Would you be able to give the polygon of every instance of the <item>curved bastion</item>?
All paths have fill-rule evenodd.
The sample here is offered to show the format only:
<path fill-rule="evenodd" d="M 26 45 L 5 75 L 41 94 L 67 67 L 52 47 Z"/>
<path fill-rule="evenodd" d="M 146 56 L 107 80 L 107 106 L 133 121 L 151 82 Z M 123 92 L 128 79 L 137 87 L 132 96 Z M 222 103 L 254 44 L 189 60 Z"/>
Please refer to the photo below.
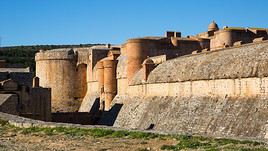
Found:
<path fill-rule="evenodd" d="M 81 108 L 81 104 L 85 105 L 92 96 L 97 94 L 98 90 L 97 89 L 98 85 L 97 76 L 97 69 L 96 65 L 98 61 L 106 57 L 109 50 L 108 46 L 100 45 L 91 47 L 73 48 L 56 49 L 37 52 L 35 57 L 36 63 L 36 76 L 40 78 L 40 86 L 45 87 L 51 88 L 52 93 L 51 104 L 52 108 L 52 112 L 76 112 Z"/>
<path fill-rule="evenodd" d="M 217 137 L 224 137 L 264 139 L 268 140 L 268 129 L 267 125 L 268 117 L 268 54 L 268 42 L 266 41 L 256 44 L 251 44 L 215 51 L 180 57 L 166 61 L 156 67 L 150 73 L 147 80 L 143 80 L 143 69 L 137 72 L 127 90 L 127 94 L 118 95 L 113 101 L 114 106 L 123 105 L 115 121 L 113 126 L 133 129 L 152 130 L 171 133 L 183 133 L 194 134 Z"/>
<path fill-rule="evenodd" d="M 40 86 L 53 88 L 52 91 L 52 112 L 54 112 L 58 111 L 63 112 L 73 110 L 74 107 L 72 106 L 74 101 L 75 83 L 74 79 L 76 75 L 76 56 L 73 50 L 71 49 L 55 49 L 57 50 L 47 51 L 41 51 L 37 53 L 35 58 L 36 62 L 36 76 L 40 78 Z"/>
<path fill-rule="evenodd" d="M 168 60 L 157 66 L 150 74 L 146 83 L 169 83 L 180 82 L 193 81 L 204 80 L 227 79 L 233 79 L 255 77 L 268 77 L 268 71 L 267 69 L 268 65 L 268 41 L 264 41 L 264 42 L 256 44 L 247 44 L 239 47 L 235 47 L 214 51 L 179 57 L 174 59 Z M 140 70 L 135 76 L 132 81 L 132 85 L 142 83 L 142 71 Z"/>

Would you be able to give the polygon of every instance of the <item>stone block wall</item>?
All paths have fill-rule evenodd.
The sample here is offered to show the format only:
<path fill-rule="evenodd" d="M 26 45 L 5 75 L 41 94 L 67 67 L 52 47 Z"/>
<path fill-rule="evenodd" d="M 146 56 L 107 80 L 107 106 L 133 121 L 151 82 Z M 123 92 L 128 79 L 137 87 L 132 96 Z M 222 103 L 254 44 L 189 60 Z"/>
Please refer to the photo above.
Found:
<path fill-rule="evenodd" d="M 131 96 L 176 96 L 180 97 L 201 96 L 229 96 L 233 97 L 238 96 L 251 97 L 259 95 L 268 95 L 268 76 L 263 78 L 253 78 L 231 79 L 205 80 L 193 81 L 180 82 L 168 83 L 155 83 L 149 84 L 133 85 L 129 86 L 127 94 Z"/>
<path fill-rule="evenodd" d="M 51 88 L 52 94 L 52 112 L 73 112 L 78 111 L 82 102 L 87 98 L 86 95 L 90 95 L 95 93 L 97 84 L 96 69 L 96 63 L 103 58 L 106 57 L 109 50 L 106 46 L 95 46 L 88 48 L 74 48 L 58 49 L 46 51 L 41 51 L 35 55 L 36 65 L 36 76 L 40 78 L 40 87 L 47 87 Z"/>
<path fill-rule="evenodd" d="M 70 111 L 74 111 L 78 109 L 78 107 L 74 107 L 73 104 L 74 105 L 73 101 L 75 100 L 74 95 L 75 97 L 75 86 L 76 82 L 74 81 L 75 77 L 76 69 L 75 55 L 73 51 L 74 50 L 57 50 L 59 51 L 44 52 L 40 52 L 36 54 L 36 76 L 40 78 L 40 86 L 42 87 L 46 87 L 53 88 L 52 90 L 51 88 L 52 94 L 52 112 L 56 112 L 59 111 L 63 112 Z"/>
<path fill-rule="evenodd" d="M 46 88 L 34 87 L 36 88 L 31 88 L 30 97 L 30 101 L 28 102 L 29 106 L 28 112 L 30 116 L 30 118 L 46 121 L 51 121 L 51 90 L 50 88 Z"/>
<path fill-rule="evenodd" d="M 0 112 L 16 115 L 18 115 L 19 114 L 18 109 L 18 105 L 19 99 L 17 95 L 15 94 L 0 94 Z"/>
<path fill-rule="evenodd" d="M 119 96 L 114 100 L 114 104 L 121 104 L 123 105 L 119 113 L 115 122 L 114 127 L 126 128 L 131 129 L 148 130 L 180 134 L 193 134 L 214 137 L 224 137 L 246 139 L 244 138 L 268 140 L 268 100 L 267 96 L 263 97 L 262 96 L 250 97 L 217 97 L 205 96 L 199 97 L 195 96 L 189 97 L 167 96 L 134 96 L 136 97 L 128 96 Z"/>
<path fill-rule="evenodd" d="M 147 129 L 164 132 L 196 134 L 217 137 L 251 138 L 252 139 L 268 139 L 268 95 L 267 58 L 266 54 L 268 50 L 267 42 L 261 42 L 263 43 L 246 45 L 238 48 L 233 48 L 201 54 L 186 56 L 166 61 L 159 65 L 150 73 L 147 81 L 143 81 L 141 69 L 137 72 L 128 88 L 126 93 L 120 93 L 113 101 L 113 105 L 123 105 L 114 124 L 115 127 L 145 130 Z"/>
<path fill-rule="evenodd" d="M 235 43 L 236 42 L 241 41 L 241 43 L 251 43 L 253 42 L 255 38 L 259 38 L 262 37 L 263 39 L 267 39 L 268 35 L 267 29 L 258 28 L 260 29 L 254 28 L 250 28 L 232 27 L 224 27 L 224 28 L 218 31 L 216 31 L 214 37 L 212 37 L 210 45 L 210 49 L 212 50 L 221 49 L 227 47 L 233 46 Z"/>

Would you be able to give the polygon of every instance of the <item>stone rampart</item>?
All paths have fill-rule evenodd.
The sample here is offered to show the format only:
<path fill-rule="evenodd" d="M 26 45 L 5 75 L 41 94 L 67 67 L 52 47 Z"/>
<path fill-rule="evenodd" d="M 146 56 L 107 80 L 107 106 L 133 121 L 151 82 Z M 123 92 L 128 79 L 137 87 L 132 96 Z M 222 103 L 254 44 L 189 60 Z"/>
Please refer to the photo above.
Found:
<path fill-rule="evenodd" d="M 133 78 L 131 85 L 128 86 L 126 94 L 120 93 L 113 101 L 114 105 L 122 104 L 122 107 L 113 126 L 117 127 L 144 130 L 148 129 L 171 133 L 186 133 L 203 135 L 217 137 L 236 137 L 241 138 L 268 139 L 268 70 L 266 69 L 268 64 L 268 42 L 264 42 L 257 44 L 248 44 L 244 46 L 211 52 L 181 57 L 164 62 L 156 67 L 150 74 L 146 82 L 142 77 L 143 73 L 140 69 Z"/>
<path fill-rule="evenodd" d="M 268 77 L 264 77 L 262 78 L 253 78 L 231 79 L 224 79 L 210 80 L 188 81 L 184 82 L 164 83 L 153 83 L 137 85 L 132 85 L 128 87 L 127 94 L 131 96 L 176 96 L 180 97 L 201 96 L 233 96 L 231 97 L 240 96 L 251 97 L 259 95 L 263 95 L 268 96 Z"/>
<path fill-rule="evenodd" d="M 268 76 L 268 72 L 267 68 L 268 64 L 268 42 L 267 41 L 257 44 L 248 44 L 243 46 L 237 47 L 221 50 L 180 57 L 175 59 L 169 60 L 161 64 L 154 69 L 149 76 L 147 83 L 163 83 L 174 82 L 193 81 L 202 80 L 225 79 L 247 78 L 250 77 L 263 77 Z M 142 84 L 142 76 L 136 75 L 133 79 L 132 84 Z"/>
<path fill-rule="evenodd" d="M 254 97 L 214 97 L 206 96 L 198 97 L 194 96 L 190 97 L 166 96 L 149 96 L 145 97 L 137 96 L 133 97 L 125 96 L 119 96 L 114 100 L 114 104 L 123 104 L 115 122 L 114 127 L 127 128 L 143 130 L 147 129 L 169 133 L 181 133 L 196 134 L 205 136 L 220 137 L 233 137 L 240 138 L 263 139 L 268 140 L 268 98 L 260 96 Z"/>

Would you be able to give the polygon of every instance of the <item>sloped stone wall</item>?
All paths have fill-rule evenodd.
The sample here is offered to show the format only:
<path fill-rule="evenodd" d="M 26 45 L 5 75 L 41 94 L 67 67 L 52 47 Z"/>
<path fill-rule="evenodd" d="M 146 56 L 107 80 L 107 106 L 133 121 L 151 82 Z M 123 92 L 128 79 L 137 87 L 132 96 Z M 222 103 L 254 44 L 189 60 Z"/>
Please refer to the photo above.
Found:
<path fill-rule="evenodd" d="M 17 108 L 18 100 L 18 96 L 15 94 L 0 94 L 0 112 L 16 115 L 20 114 L 19 113 L 18 109 Z"/>
<path fill-rule="evenodd" d="M 147 81 L 142 80 L 142 71 L 137 72 L 127 90 L 127 95 L 120 94 L 114 100 L 114 105 L 119 104 L 123 105 L 114 124 L 115 127 L 144 130 L 148 129 L 158 131 L 172 133 L 186 133 L 204 135 L 218 137 L 232 137 L 241 138 L 268 139 L 268 72 L 267 68 L 268 64 L 268 41 L 257 44 L 250 44 L 239 47 L 199 54 L 180 57 L 175 59 L 169 60 L 157 66 L 150 74 Z"/>
<path fill-rule="evenodd" d="M 222 50 L 214 51 L 192 55 L 185 56 L 179 57 L 175 59 L 169 60 L 157 66 L 150 74 L 146 83 L 160 83 L 177 82 L 194 81 L 203 80 L 226 79 L 248 78 L 251 77 L 264 77 L 268 76 L 268 72 L 267 68 L 268 64 L 268 41 L 257 44 L 249 44 L 238 47 L 235 47 Z M 132 85 L 142 84 L 142 76 L 136 75 L 132 81 Z"/>
<path fill-rule="evenodd" d="M 172 133 L 186 133 L 203 135 L 207 136 L 222 137 L 247 138 L 262 139 L 268 139 L 268 98 L 260 96 L 256 97 L 181 97 L 171 96 L 137 97 L 117 96 L 114 103 L 123 105 L 114 125 L 116 127 L 144 130 L 148 129 L 158 131 Z"/>

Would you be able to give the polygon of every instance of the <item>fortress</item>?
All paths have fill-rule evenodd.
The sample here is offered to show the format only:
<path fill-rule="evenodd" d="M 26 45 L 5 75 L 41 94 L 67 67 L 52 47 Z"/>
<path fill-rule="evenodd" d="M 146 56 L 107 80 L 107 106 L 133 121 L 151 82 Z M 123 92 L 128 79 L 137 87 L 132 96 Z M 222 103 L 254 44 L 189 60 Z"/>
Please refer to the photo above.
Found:
<path fill-rule="evenodd" d="M 146 37 L 127 40 L 125 44 L 119 46 L 103 45 L 86 48 L 58 49 L 46 51 L 42 50 L 36 54 L 36 76 L 40 78 L 40 87 L 51 88 L 51 100 L 52 112 L 89 112 L 93 114 L 102 113 L 95 124 L 102 124 L 131 129 L 147 129 L 165 132 L 180 132 L 215 136 L 242 137 L 248 137 L 264 139 L 268 139 L 268 41 L 268 29 L 258 28 L 225 27 L 220 30 L 217 24 L 213 21 L 208 27 L 207 31 L 193 36 L 182 37 L 180 32 L 167 31 L 164 37 Z"/>

